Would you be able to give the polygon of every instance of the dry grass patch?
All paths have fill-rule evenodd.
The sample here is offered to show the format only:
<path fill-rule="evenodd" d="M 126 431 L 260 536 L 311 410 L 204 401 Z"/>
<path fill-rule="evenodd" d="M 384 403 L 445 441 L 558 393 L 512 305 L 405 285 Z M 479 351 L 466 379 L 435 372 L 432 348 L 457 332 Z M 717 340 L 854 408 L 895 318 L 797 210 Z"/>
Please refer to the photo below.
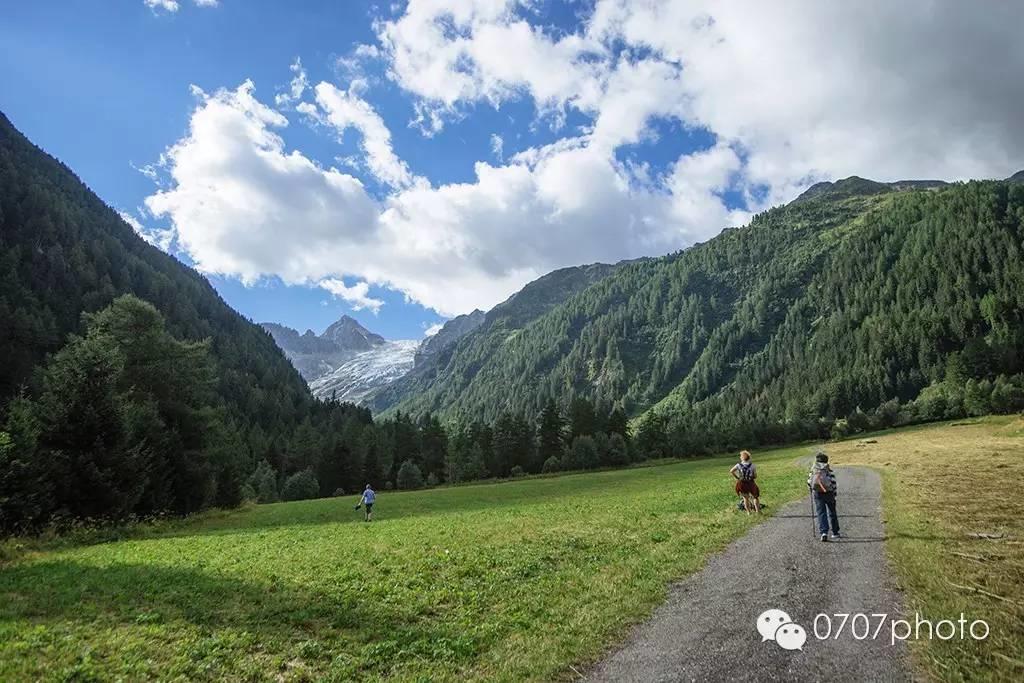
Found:
<path fill-rule="evenodd" d="M 924 640 L 913 644 L 911 651 L 918 667 L 936 680 L 1024 680 L 1024 529 L 1021 487 L 1024 482 L 1024 420 L 1019 417 L 991 417 L 899 431 L 830 445 L 829 451 L 835 463 L 872 465 L 884 473 L 884 510 L 888 533 L 887 549 L 907 596 L 907 611 L 935 620 L 950 618 L 986 619 L 992 632 L 986 641 Z"/>

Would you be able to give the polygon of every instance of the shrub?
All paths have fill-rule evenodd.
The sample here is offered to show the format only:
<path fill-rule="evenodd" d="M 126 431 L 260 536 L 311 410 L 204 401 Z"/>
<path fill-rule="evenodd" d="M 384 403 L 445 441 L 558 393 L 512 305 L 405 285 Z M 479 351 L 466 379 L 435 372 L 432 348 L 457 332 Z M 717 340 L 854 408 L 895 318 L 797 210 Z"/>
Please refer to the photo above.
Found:
<path fill-rule="evenodd" d="M 599 456 L 595 440 L 590 436 L 585 435 L 576 437 L 573 442 L 570 452 L 570 462 L 574 468 L 583 469 L 588 469 L 597 467 L 599 463 Z"/>
<path fill-rule="evenodd" d="M 255 500 L 259 503 L 271 503 L 279 501 L 276 475 L 274 471 L 266 460 L 262 460 L 249 478 L 247 483 L 255 493 Z"/>
<path fill-rule="evenodd" d="M 303 470 L 289 477 L 282 488 L 282 499 L 286 501 L 306 500 L 318 497 L 319 493 L 319 484 L 313 472 L 309 470 Z"/>
<path fill-rule="evenodd" d="M 607 458 L 609 463 L 613 466 L 621 466 L 629 464 L 629 456 L 627 443 L 622 435 L 618 433 L 612 433 L 608 442 L 608 453 Z"/>
<path fill-rule="evenodd" d="M 435 473 L 431 472 L 428 476 L 426 480 L 426 485 L 429 487 L 436 487 L 440 483 L 438 478 Z"/>
<path fill-rule="evenodd" d="M 243 501 L 258 501 L 258 496 L 255 490 L 249 483 L 246 483 L 241 486 L 240 491 L 241 497 Z"/>
<path fill-rule="evenodd" d="M 422 488 L 424 484 L 424 479 L 420 468 L 410 460 L 406 460 L 401 466 L 397 474 L 396 480 L 397 488 L 406 490 Z"/>
<path fill-rule="evenodd" d="M 510 476 L 513 478 L 523 477 L 526 473 L 524 469 L 520 466 L 516 465 L 511 468 L 510 472 Z"/>
<path fill-rule="evenodd" d="M 542 466 L 542 473 L 552 473 L 560 470 L 562 464 L 560 458 L 554 455 L 552 455 L 546 459 Z"/>
<path fill-rule="evenodd" d="M 830 436 L 834 440 L 842 439 L 850 435 L 851 431 L 849 427 L 846 419 L 837 419 L 832 427 Z"/>

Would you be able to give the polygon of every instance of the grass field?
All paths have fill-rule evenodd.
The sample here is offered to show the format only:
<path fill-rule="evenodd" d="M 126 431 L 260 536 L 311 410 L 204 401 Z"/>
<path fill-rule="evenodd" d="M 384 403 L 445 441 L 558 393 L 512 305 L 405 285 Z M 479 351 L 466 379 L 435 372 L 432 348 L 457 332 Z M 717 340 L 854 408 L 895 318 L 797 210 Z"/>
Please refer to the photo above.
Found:
<path fill-rule="evenodd" d="M 990 624 L 991 634 L 985 641 L 931 640 L 910 641 L 916 667 L 938 681 L 1024 680 L 1024 525 L 1021 487 L 1024 480 L 1024 420 L 1018 417 L 992 417 L 936 426 L 916 428 L 871 437 L 877 443 L 865 443 L 863 439 L 830 445 L 829 450 L 836 462 L 868 464 L 884 472 L 883 502 L 887 527 L 887 551 L 907 597 L 907 610 L 935 620 L 958 617 L 962 612 L 970 619 L 984 619 Z"/>
<path fill-rule="evenodd" d="M 388 676 L 408 680 L 547 680 L 574 676 L 571 666 L 586 664 L 662 599 L 668 582 L 699 567 L 706 556 L 747 530 L 753 520 L 734 511 L 728 459 L 705 459 L 670 465 L 493 484 L 380 495 L 373 524 L 364 524 L 352 509 L 355 497 L 263 506 L 174 526 L 138 539 L 24 554 L 0 569 L 0 680 L 96 680 L 157 678 L 187 680 L 372 680 Z M 763 491 L 772 506 L 803 493 L 802 470 L 794 466 L 794 455 L 808 453 L 807 448 L 757 454 Z"/>
<path fill-rule="evenodd" d="M 734 512 L 727 460 L 716 458 L 639 469 L 380 495 L 375 523 L 365 525 L 351 508 L 355 497 L 262 506 L 134 531 L 137 539 L 24 552 L 0 567 L 0 680 L 134 680 L 146 678 L 189 680 L 452 680 L 546 680 L 572 677 L 660 601 L 670 580 L 698 569 L 706 556 L 748 529 L 753 520 Z M 883 471 L 887 548 L 910 609 L 935 620 L 965 615 L 990 622 L 991 637 L 982 643 L 938 640 L 911 643 L 917 669 L 938 680 L 1019 680 L 1024 673 L 1024 542 L 1019 489 L 1024 477 L 1024 419 L 990 418 L 910 429 L 828 445 L 836 464 L 867 464 Z M 793 464 L 813 449 L 804 447 L 755 454 L 763 490 L 772 507 L 804 493 L 804 469 Z"/>

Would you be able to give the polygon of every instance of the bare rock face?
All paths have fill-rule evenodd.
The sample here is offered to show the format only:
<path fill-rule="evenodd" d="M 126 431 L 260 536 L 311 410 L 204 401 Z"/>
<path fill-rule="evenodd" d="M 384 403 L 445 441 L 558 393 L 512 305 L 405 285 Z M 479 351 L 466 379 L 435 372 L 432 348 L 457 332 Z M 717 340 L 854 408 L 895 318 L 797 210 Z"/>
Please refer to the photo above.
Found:
<path fill-rule="evenodd" d="M 302 334 L 291 328 L 275 323 L 265 322 L 260 325 L 267 331 L 307 382 L 309 382 L 332 372 L 343 363 L 356 355 L 386 344 L 386 340 L 381 336 L 371 332 L 351 317 L 345 315 L 326 329 L 322 335 L 316 335 L 311 329 Z"/>

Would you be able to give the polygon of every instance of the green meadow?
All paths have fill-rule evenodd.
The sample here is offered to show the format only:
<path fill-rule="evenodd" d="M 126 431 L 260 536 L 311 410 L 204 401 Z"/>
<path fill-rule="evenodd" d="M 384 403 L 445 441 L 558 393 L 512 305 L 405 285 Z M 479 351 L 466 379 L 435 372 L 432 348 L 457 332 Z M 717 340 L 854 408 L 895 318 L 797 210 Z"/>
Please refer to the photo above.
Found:
<path fill-rule="evenodd" d="M 661 601 L 671 580 L 696 570 L 707 556 L 747 530 L 756 520 L 735 511 L 728 458 L 712 458 L 632 469 L 380 495 L 372 524 L 363 523 L 351 497 L 260 506 L 137 531 L 136 537 L 106 543 L 25 551 L 0 568 L 0 680 L 379 680 L 546 680 L 571 677 Z M 756 454 L 764 497 L 772 509 L 804 492 L 802 471 L 793 460 L 809 451 L 804 448 Z"/>

